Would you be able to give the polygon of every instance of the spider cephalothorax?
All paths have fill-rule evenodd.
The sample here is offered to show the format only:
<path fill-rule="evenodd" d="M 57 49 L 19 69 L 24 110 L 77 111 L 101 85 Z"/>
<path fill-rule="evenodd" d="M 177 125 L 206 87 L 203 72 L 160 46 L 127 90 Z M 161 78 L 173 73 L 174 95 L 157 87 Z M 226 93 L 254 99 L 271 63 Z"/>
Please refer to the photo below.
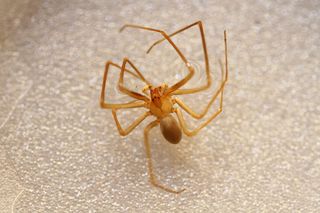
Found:
<path fill-rule="evenodd" d="M 100 101 L 100 107 L 108 109 L 112 109 L 112 114 L 119 132 L 123 136 L 127 135 L 145 119 L 149 116 L 154 116 L 155 120 L 148 124 L 144 130 L 144 142 L 146 151 L 150 181 L 153 185 L 169 192 L 175 193 L 179 193 L 185 190 L 175 190 L 164 186 L 158 183 L 154 174 L 153 170 L 149 140 L 149 131 L 159 124 L 163 136 L 171 143 L 176 144 L 181 140 L 182 132 L 188 136 L 196 135 L 201 129 L 207 125 L 222 112 L 223 94 L 224 88 L 228 78 L 227 42 L 226 35 L 226 31 L 224 32 L 225 52 L 225 69 L 220 61 L 222 77 L 220 85 L 217 91 L 211 97 L 203 111 L 199 113 L 195 112 L 176 96 L 187 94 L 193 94 L 208 89 L 211 85 L 209 62 L 202 21 L 198 21 L 171 34 L 168 34 L 161 30 L 137 25 L 125 25 L 119 30 L 121 31 L 127 27 L 140 29 L 160 34 L 164 37 L 157 41 L 148 49 L 147 53 L 149 53 L 153 47 L 166 40 L 171 45 L 185 65 L 189 72 L 185 77 L 173 85 L 162 84 L 161 86 L 155 87 L 148 81 L 128 58 L 124 58 L 122 67 L 110 61 L 107 62 L 105 69 L 102 86 Z M 205 72 L 207 79 L 206 85 L 185 89 L 180 89 L 194 76 L 194 69 L 181 51 L 170 38 L 194 26 L 198 26 L 200 31 L 203 50 L 205 63 Z M 110 65 L 121 69 L 118 85 L 119 91 L 137 100 L 129 102 L 117 104 L 107 103 L 105 100 L 105 92 L 108 72 Z M 148 109 L 130 125 L 124 129 L 117 118 L 117 111 L 126 108 L 137 108 L 139 107 Z M 209 109 L 219 96 L 219 108 L 196 128 L 191 130 L 187 127 L 186 122 L 179 107 L 196 119 L 201 119 L 206 115 Z M 124 73 L 128 73 L 144 83 L 146 85 L 142 90 L 143 94 L 135 92 L 124 86 Z M 127 68 L 128 63 L 132 69 Z M 173 115 L 178 118 L 178 122 Z"/>
<path fill-rule="evenodd" d="M 158 106 L 162 105 L 161 104 L 160 100 L 162 97 L 167 95 L 166 92 L 167 88 L 168 90 L 168 85 L 166 84 L 161 84 L 163 85 L 153 88 L 154 87 L 150 87 L 150 95 L 152 102 L 153 102 Z"/>
<path fill-rule="evenodd" d="M 172 98 L 170 94 L 166 93 L 168 87 L 167 84 L 162 84 L 161 86 L 155 87 L 150 87 L 150 100 L 151 98 L 150 105 L 150 112 L 154 115 L 160 119 L 163 117 L 164 117 L 173 112 L 173 103 Z"/>

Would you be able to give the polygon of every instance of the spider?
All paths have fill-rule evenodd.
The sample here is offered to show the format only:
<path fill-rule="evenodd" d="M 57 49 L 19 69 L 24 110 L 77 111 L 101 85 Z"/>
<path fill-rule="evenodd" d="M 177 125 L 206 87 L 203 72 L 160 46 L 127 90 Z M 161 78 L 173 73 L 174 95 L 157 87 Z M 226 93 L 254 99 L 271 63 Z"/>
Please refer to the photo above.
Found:
<path fill-rule="evenodd" d="M 157 180 L 153 170 L 151 151 L 149 140 L 149 133 L 151 129 L 159 125 L 163 136 L 169 142 L 176 145 L 181 140 L 182 132 L 188 136 L 195 136 L 202 128 L 206 126 L 222 112 L 223 104 L 223 94 L 225 85 L 228 79 L 227 37 L 225 30 L 224 33 L 224 45 L 225 55 L 224 53 L 225 67 L 220 61 L 221 74 L 222 76 L 219 88 L 215 91 L 207 105 L 201 113 L 196 113 L 180 99 L 175 96 L 196 93 L 208 89 L 212 84 L 207 50 L 204 32 L 204 28 L 201 21 L 198 21 L 168 35 L 165 31 L 149 27 L 130 24 L 124 25 L 120 30 L 120 32 L 127 28 L 134 28 L 160 34 L 163 38 L 153 43 L 147 51 L 148 54 L 153 47 L 166 40 L 174 49 L 188 70 L 188 74 L 176 83 L 170 86 L 165 83 L 158 86 L 153 86 L 141 73 L 138 69 L 128 58 L 123 58 L 122 67 L 110 61 L 106 63 L 103 79 L 100 101 L 101 108 L 112 109 L 112 114 L 120 135 L 125 136 L 132 132 L 147 116 L 154 116 L 155 120 L 148 124 L 144 130 L 144 142 L 148 168 L 149 180 L 152 185 L 168 192 L 179 194 L 186 189 L 176 190 L 160 184 Z M 199 28 L 202 44 L 205 62 L 206 84 L 194 88 L 184 89 L 180 89 L 194 76 L 194 68 L 188 61 L 180 50 L 172 40 L 172 37 L 190 28 L 196 26 Z M 120 70 L 120 76 L 118 82 L 118 89 L 123 93 L 137 100 L 125 103 L 117 104 L 107 103 L 105 100 L 105 91 L 108 72 L 110 66 L 114 66 Z M 127 128 L 123 128 L 119 122 L 117 115 L 118 110 L 126 108 L 138 108 L 140 107 L 148 109 L 148 111 L 144 113 L 135 120 Z M 188 129 L 184 118 L 181 109 L 196 119 L 200 119 L 204 117 L 213 103 L 219 96 L 219 108 L 206 120 L 193 130 Z M 140 93 L 128 89 L 124 84 L 124 76 L 125 72 L 140 80 L 145 84 Z M 177 121 L 172 114 L 175 114 L 179 121 Z M 132 69 L 127 68 L 128 63 Z"/>

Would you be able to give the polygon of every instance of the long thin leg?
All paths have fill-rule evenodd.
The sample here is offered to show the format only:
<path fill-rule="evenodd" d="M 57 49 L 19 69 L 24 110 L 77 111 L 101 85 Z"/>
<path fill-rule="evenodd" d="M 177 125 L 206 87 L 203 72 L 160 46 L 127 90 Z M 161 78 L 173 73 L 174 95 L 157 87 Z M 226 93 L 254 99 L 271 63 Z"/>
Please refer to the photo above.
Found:
<path fill-rule="evenodd" d="M 207 84 L 202 86 L 191 89 L 181 89 L 177 90 L 172 94 L 178 95 L 183 94 L 187 94 L 194 93 L 208 89 L 211 85 L 212 81 L 211 80 L 209 62 L 208 56 L 206 43 L 205 39 L 205 35 L 202 23 L 201 21 L 198 21 L 185 27 L 173 33 L 168 35 L 170 38 L 194 26 L 198 26 L 200 32 L 203 50 L 205 63 L 205 68 L 207 79 Z M 151 45 L 147 52 L 148 54 L 152 49 L 153 47 L 159 44 L 165 40 L 165 38 L 162 38 Z"/>
<path fill-rule="evenodd" d="M 176 51 L 185 64 L 189 71 L 188 75 L 183 78 L 183 79 L 179 81 L 168 89 L 166 93 L 168 94 L 174 92 L 185 84 L 191 79 L 194 74 L 194 69 L 193 67 L 187 60 L 180 50 L 174 43 L 170 38 L 164 31 L 148 27 L 141 26 L 137 25 L 127 24 L 120 29 L 120 32 L 124 30 L 124 29 L 128 27 L 140 29 L 155 32 L 160 33 L 172 46 Z"/>
<path fill-rule="evenodd" d="M 125 72 L 127 72 L 131 75 L 141 80 L 143 79 L 138 75 L 139 74 L 134 73 L 131 71 L 127 69 L 125 69 Z M 111 66 L 112 65 L 120 69 L 121 72 L 122 67 L 117 64 L 114 63 L 110 61 L 108 62 Z"/>
<path fill-rule="evenodd" d="M 136 127 L 147 117 L 152 114 L 150 112 L 146 112 L 139 117 L 131 124 L 125 129 L 122 128 L 120 122 L 118 120 L 117 116 L 116 109 L 112 109 L 112 111 L 113 117 L 116 123 L 118 131 L 119 131 L 120 135 L 124 136 L 127 135 Z"/>
<path fill-rule="evenodd" d="M 109 60 L 106 64 L 103 79 L 101 92 L 100 99 L 100 104 L 101 108 L 107 108 L 105 109 L 115 108 L 119 109 L 120 108 L 130 108 L 141 107 L 145 106 L 145 102 L 141 101 L 134 100 L 127 103 L 119 104 L 111 104 L 106 102 L 105 99 L 105 91 L 108 73 L 109 71 L 110 65 L 114 66 L 120 69 L 122 68 L 118 65 L 110 61 Z M 132 72 L 126 69 L 124 70 L 135 77 L 140 79 L 140 77 Z"/>
<path fill-rule="evenodd" d="M 226 82 L 228 79 L 228 53 L 227 38 L 227 34 L 225 29 L 224 32 L 224 39 L 225 55 L 225 61 L 226 77 Z"/>
<path fill-rule="evenodd" d="M 224 87 L 228 79 L 228 65 L 227 50 L 227 46 L 226 31 L 224 31 L 225 52 L 225 71 L 224 73 L 224 68 L 222 63 L 219 59 L 220 68 L 222 77 L 220 87 L 213 96 L 208 104 L 204 110 L 200 113 L 196 113 L 179 99 L 177 98 L 174 99 L 175 103 L 179 104 L 179 106 L 183 109 L 189 114 L 193 117 L 197 119 L 200 119 L 208 112 L 209 108 L 216 99 L 220 93 L 223 93 Z M 225 76 L 224 74 L 225 72 Z"/>
<path fill-rule="evenodd" d="M 217 92 L 220 93 L 221 90 L 220 101 L 220 105 L 218 110 L 203 123 L 198 127 L 193 130 L 188 130 L 186 126 L 186 123 L 180 110 L 181 109 L 176 109 L 175 112 L 177 115 L 181 126 L 185 134 L 189 136 L 192 136 L 198 133 L 201 129 L 207 125 L 222 112 L 223 108 L 223 95 L 225 83 L 227 82 L 228 78 L 228 67 L 227 50 L 227 46 L 226 31 L 224 31 L 225 52 L 225 68 L 226 70 L 225 79 L 224 81 Z"/>
<path fill-rule="evenodd" d="M 136 67 L 128 58 L 124 58 L 123 61 L 122 67 L 121 68 L 120 77 L 118 82 L 118 86 L 119 90 L 128 95 L 132 97 L 140 100 L 149 101 L 149 98 L 144 95 L 140 95 L 142 94 L 129 90 L 126 86 L 125 88 L 123 81 L 124 81 L 124 73 L 126 69 L 126 65 L 128 62 L 135 71 L 141 80 L 145 82 L 147 85 L 151 85 L 150 82 L 148 82 Z"/>
<path fill-rule="evenodd" d="M 160 123 L 158 122 L 160 121 L 156 120 L 147 125 L 147 126 L 144 131 L 144 140 L 145 148 L 147 159 L 148 167 L 148 171 L 151 184 L 168 192 L 178 194 L 185 190 L 186 189 L 178 190 L 174 190 L 166 187 L 158 183 L 154 174 L 153 169 L 152 159 L 151 150 L 149 142 L 149 137 L 148 135 L 150 130 L 154 127 Z"/>
<path fill-rule="evenodd" d="M 199 113 L 194 112 L 191 108 L 186 105 L 183 101 L 178 98 L 174 98 L 174 103 L 177 103 L 180 107 L 194 118 L 199 119 L 203 118 L 206 114 L 208 111 L 210 107 L 214 102 L 220 93 L 222 93 L 225 85 L 227 81 L 227 72 L 226 72 L 224 77 L 224 69 L 221 61 L 218 62 L 220 62 L 221 74 L 222 77 L 221 82 L 219 89 L 215 92 L 211 99 L 203 111 Z"/>
<path fill-rule="evenodd" d="M 186 123 L 180 110 L 181 109 L 175 109 L 175 113 L 177 114 L 179 122 L 181 126 L 184 133 L 189 136 L 193 136 L 197 134 L 201 129 L 207 125 L 222 112 L 223 106 L 223 97 L 224 83 L 223 86 L 218 90 L 221 90 L 220 100 L 220 104 L 219 109 L 204 122 L 199 126 L 193 130 L 188 130 Z"/>

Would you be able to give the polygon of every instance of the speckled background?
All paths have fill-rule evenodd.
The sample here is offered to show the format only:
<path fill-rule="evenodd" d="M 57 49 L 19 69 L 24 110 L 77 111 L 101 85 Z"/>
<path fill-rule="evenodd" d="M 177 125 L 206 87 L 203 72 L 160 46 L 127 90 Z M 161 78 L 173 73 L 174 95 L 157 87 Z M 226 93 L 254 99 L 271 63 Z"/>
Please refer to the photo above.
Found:
<path fill-rule="evenodd" d="M 17 1 L 1 0 L 0 8 L 0 212 L 245 212 L 320 212 L 320 48 L 320 1 L 177 1 L 36 1 L 26 0 Z M 225 107 L 223 113 L 197 136 L 190 138 L 184 137 L 179 145 L 168 144 L 163 138 L 158 128 L 151 131 L 153 158 L 157 175 L 163 184 L 178 189 L 187 188 L 181 195 L 172 195 L 149 185 L 143 143 L 143 128 L 151 120 L 146 120 L 131 134 L 124 138 L 119 136 L 110 111 L 100 109 L 98 101 L 102 76 L 105 62 L 110 59 L 119 64 L 124 56 L 130 57 L 146 76 L 156 83 L 178 79 L 184 71 L 171 47 L 163 43 L 147 57 L 143 52 L 160 36 L 150 33 L 130 29 L 119 35 L 118 30 L 124 23 L 141 24 L 163 29 L 169 33 L 198 20 L 203 20 L 214 81 L 213 91 L 219 81 L 218 59 L 223 57 L 223 30 L 227 28 L 229 45 L 230 77 L 225 94 Z M 198 73 L 193 83 L 203 82 L 203 65 L 199 34 L 196 28 L 174 39 L 178 45 L 197 68 Z M 211 92 L 195 96 L 185 96 L 185 100 L 196 109 L 203 107 Z M 136 111 L 122 112 L 122 120 L 126 125 L 137 115 Z M 110 93 L 115 101 L 120 100 L 117 92 L 112 89 Z M 187 120 L 194 125 L 199 123 Z"/>

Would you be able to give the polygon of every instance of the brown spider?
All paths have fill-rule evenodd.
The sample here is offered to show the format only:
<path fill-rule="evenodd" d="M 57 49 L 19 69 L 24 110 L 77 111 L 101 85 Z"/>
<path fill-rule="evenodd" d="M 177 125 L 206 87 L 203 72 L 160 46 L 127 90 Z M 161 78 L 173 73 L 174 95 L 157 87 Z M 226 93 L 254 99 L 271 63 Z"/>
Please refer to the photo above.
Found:
<path fill-rule="evenodd" d="M 147 50 L 148 54 L 154 46 L 165 40 L 171 44 L 188 69 L 189 73 L 182 79 L 170 87 L 165 83 L 156 87 L 150 84 L 135 66 L 128 58 L 123 58 L 122 67 L 110 61 L 106 63 L 103 80 L 100 101 L 100 107 L 108 109 L 112 109 L 112 114 L 119 132 L 123 136 L 127 135 L 147 117 L 151 115 L 156 116 L 155 120 L 148 124 L 144 130 L 144 142 L 147 159 L 149 176 L 151 184 L 168 192 L 177 194 L 185 190 L 174 190 L 158 183 L 155 177 L 153 170 L 150 147 L 148 138 L 148 134 L 151 129 L 159 124 L 162 133 L 166 140 L 174 145 L 180 142 L 182 134 L 181 129 L 188 136 L 192 136 L 197 134 L 201 129 L 207 125 L 222 112 L 223 102 L 223 93 L 225 85 L 228 79 L 227 39 L 226 36 L 226 31 L 224 31 L 225 59 L 225 69 L 220 61 L 222 79 L 218 90 L 213 95 L 205 109 L 200 113 L 196 113 L 179 99 L 173 96 L 199 92 L 208 89 L 211 85 L 211 81 L 209 64 L 206 44 L 202 22 L 198 21 L 179 30 L 169 35 L 164 31 L 148 27 L 129 24 L 124 25 L 120 30 L 120 32 L 128 27 L 140 29 L 161 34 L 163 38 L 157 41 Z M 179 49 L 171 39 L 175 35 L 194 26 L 198 26 L 200 31 L 204 55 L 207 80 L 206 84 L 195 88 L 187 89 L 179 89 L 184 85 L 194 76 L 194 69 Z M 105 102 L 105 89 L 108 72 L 110 64 L 121 70 L 118 85 L 120 91 L 137 100 L 120 104 L 113 104 Z M 143 107 L 149 110 L 139 117 L 128 127 L 123 129 L 120 124 L 117 117 L 117 110 L 125 108 L 136 108 Z M 220 94 L 219 108 L 205 121 L 199 126 L 192 130 L 187 129 L 185 121 L 180 109 L 175 106 L 176 104 L 193 117 L 200 120 L 208 112 L 209 108 Z M 130 90 L 124 86 L 124 73 L 126 72 L 142 81 L 147 85 L 142 90 L 144 95 Z M 127 62 L 133 68 L 134 72 L 126 68 Z M 179 124 L 171 114 L 176 113 Z"/>

